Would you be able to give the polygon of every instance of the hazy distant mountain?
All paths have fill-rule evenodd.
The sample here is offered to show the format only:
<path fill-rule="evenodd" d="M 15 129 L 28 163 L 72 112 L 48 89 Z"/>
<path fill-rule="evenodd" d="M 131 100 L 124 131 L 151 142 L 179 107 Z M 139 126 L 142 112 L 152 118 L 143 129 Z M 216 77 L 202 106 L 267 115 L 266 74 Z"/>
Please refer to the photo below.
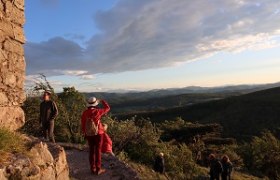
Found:
<path fill-rule="evenodd" d="M 246 85 L 231 85 L 227 86 L 209 87 L 191 86 L 183 88 L 176 88 L 164 89 L 160 89 L 148 91 L 148 92 L 152 92 L 166 95 L 182 93 L 182 94 L 189 93 L 207 93 L 226 92 L 231 92 L 242 91 L 246 92 L 246 93 L 260 90 L 267 89 L 280 86 L 280 82 L 278 83 L 266 84 Z"/>
<path fill-rule="evenodd" d="M 280 86 L 280 82 L 278 83 L 269 84 L 249 85 L 245 85 L 227 86 L 213 87 L 209 87 L 191 86 L 183 88 L 179 88 L 159 89 L 155 89 L 153 90 L 140 92 L 136 91 L 131 91 L 119 90 L 116 92 L 101 92 L 83 93 L 87 96 L 85 97 L 95 96 L 99 98 L 103 98 L 106 99 L 112 103 L 119 103 L 134 100 L 141 100 L 145 99 L 161 97 L 168 96 L 186 94 L 191 94 L 204 93 L 202 94 L 211 93 L 239 93 L 243 94 L 257 91 L 271 88 Z"/>

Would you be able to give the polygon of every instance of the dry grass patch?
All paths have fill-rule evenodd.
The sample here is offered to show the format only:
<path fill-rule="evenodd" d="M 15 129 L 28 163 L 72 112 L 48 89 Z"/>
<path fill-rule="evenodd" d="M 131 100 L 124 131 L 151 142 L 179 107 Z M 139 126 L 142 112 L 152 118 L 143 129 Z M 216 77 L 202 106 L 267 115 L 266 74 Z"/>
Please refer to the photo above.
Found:
<path fill-rule="evenodd" d="M 27 153 L 27 149 L 26 142 L 21 134 L 16 132 L 12 132 L 6 129 L 0 128 L 0 154 L 1 160 L 0 158 L 0 163 L 6 162 L 12 154 L 17 153 L 25 154 Z"/>

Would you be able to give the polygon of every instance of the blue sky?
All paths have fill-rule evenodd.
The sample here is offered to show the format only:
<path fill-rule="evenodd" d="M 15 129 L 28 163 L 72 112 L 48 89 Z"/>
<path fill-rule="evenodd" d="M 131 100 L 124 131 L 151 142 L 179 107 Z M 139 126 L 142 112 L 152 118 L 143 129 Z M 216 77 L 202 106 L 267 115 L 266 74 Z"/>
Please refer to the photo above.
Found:
<path fill-rule="evenodd" d="M 194 2 L 176 0 L 172 1 L 164 0 L 160 1 L 152 0 L 98 0 L 94 1 L 90 0 L 79 1 L 69 0 L 40 0 L 36 1 L 26 0 L 25 11 L 26 17 L 25 32 L 27 40 L 25 48 L 27 67 L 27 86 L 31 85 L 36 79 L 38 73 L 45 73 L 57 92 L 61 91 L 62 87 L 74 86 L 81 91 L 145 90 L 151 89 L 193 86 L 218 86 L 238 84 L 249 84 L 270 83 L 280 81 L 280 48 L 279 44 L 280 24 L 274 22 L 280 22 L 280 2 L 273 0 L 261 0 L 251 1 L 231 0 L 227 1 L 219 0 L 210 1 L 198 0 Z"/>

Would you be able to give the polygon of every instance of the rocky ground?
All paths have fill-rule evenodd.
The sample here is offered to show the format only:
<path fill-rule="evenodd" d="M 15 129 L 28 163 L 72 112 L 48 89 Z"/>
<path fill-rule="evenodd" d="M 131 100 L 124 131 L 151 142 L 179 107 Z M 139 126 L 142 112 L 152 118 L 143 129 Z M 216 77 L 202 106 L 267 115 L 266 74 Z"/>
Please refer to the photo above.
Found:
<path fill-rule="evenodd" d="M 111 155 L 106 155 L 105 153 L 102 157 L 102 167 L 106 169 L 106 172 L 103 174 L 98 176 L 92 174 L 89 168 L 88 155 L 88 150 L 87 148 L 84 150 L 78 150 L 76 149 L 66 150 L 66 152 L 68 164 L 70 168 L 70 175 L 71 179 L 78 180 L 90 180 L 94 179 L 99 180 L 131 180 L 135 179 L 135 180 L 139 179 L 137 173 L 127 165 L 124 163 L 120 161 L 115 157 Z"/>
<path fill-rule="evenodd" d="M 69 170 L 64 149 L 60 146 L 56 144 L 43 141 L 39 139 L 31 137 L 26 137 L 26 141 L 27 141 L 30 147 L 29 151 L 25 154 L 11 154 L 9 159 L 7 162 L 0 164 L 0 180 L 14 179 L 15 180 L 50 180 L 54 179 L 59 180 L 69 180 Z"/>

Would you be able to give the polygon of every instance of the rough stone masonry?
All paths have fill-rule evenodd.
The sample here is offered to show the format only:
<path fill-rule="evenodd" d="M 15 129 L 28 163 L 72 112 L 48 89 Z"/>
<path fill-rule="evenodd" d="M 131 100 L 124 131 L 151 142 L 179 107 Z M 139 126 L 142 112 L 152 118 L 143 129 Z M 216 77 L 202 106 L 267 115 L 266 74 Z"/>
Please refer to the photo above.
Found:
<path fill-rule="evenodd" d="M 25 38 L 23 28 L 25 22 L 24 11 L 24 0 L 0 0 L 0 127 L 4 127 L 11 130 L 15 130 L 21 127 L 24 123 L 24 113 L 20 106 L 24 102 L 25 98 L 24 88 L 25 74 L 25 67 L 24 50 L 23 45 L 25 42 Z"/>

